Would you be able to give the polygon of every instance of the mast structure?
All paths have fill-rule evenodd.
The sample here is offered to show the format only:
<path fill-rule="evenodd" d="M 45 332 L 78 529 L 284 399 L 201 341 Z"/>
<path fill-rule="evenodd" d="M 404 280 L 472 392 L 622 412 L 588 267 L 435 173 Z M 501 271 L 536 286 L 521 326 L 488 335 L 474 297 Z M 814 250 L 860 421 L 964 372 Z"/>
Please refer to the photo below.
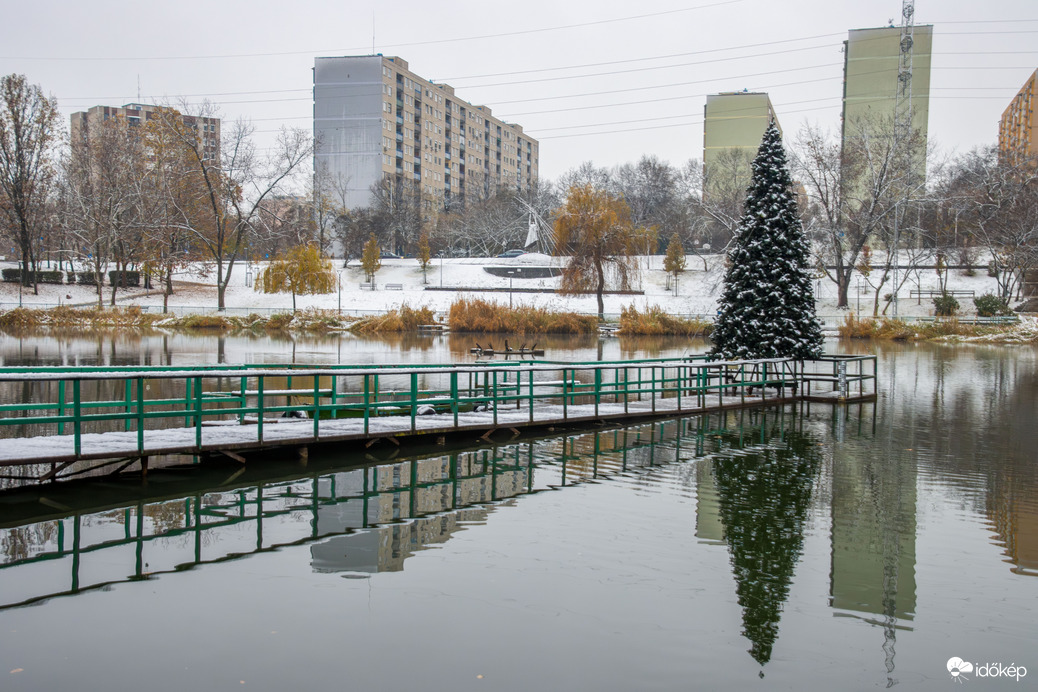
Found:
<path fill-rule="evenodd" d="M 893 317 L 898 318 L 900 225 L 905 211 L 912 186 L 913 164 L 908 147 L 912 131 L 912 65 L 914 37 L 914 0 L 902 0 L 901 27 L 899 47 L 899 60 L 893 119 L 894 151 L 903 166 L 903 195 L 895 204 L 895 211 L 893 219 L 893 250 L 894 254 L 893 269 Z"/>

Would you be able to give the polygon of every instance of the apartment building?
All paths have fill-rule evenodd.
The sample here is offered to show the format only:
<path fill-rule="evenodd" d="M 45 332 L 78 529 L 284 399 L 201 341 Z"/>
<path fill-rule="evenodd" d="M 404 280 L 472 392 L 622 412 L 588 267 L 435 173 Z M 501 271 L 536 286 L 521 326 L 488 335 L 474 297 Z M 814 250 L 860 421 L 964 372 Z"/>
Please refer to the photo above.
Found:
<path fill-rule="evenodd" d="M 712 188 L 720 184 L 717 176 L 736 176 L 737 180 L 731 184 L 737 189 L 744 189 L 749 185 L 752 175 L 750 165 L 760 146 L 764 133 L 770 122 L 775 121 L 778 127 L 777 116 L 767 93 L 743 91 L 708 95 L 704 111 L 704 138 L 703 155 L 704 177 L 704 194 L 709 195 Z"/>
<path fill-rule="evenodd" d="M 132 126 L 139 125 L 155 117 L 160 106 L 145 104 L 131 103 L 121 107 L 105 106 L 95 106 L 84 112 L 77 112 L 70 115 L 71 141 L 75 143 L 88 141 L 91 131 L 100 127 L 103 122 L 113 118 L 122 118 Z M 221 143 L 220 139 L 221 123 L 219 118 L 183 115 L 183 122 L 190 128 L 196 129 L 202 145 L 204 159 L 219 163 Z"/>
<path fill-rule="evenodd" d="M 538 142 L 524 133 L 522 127 L 495 118 L 488 107 L 472 104 L 457 97 L 452 86 L 430 82 L 411 71 L 407 62 L 395 56 L 316 57 L 314 68 L 314 99 L 315 171 L 345 191 L 346 206 L 353 208 L 369 206 L 372 186 L 384 179 L 396 184 L 413 183 L 421 192 L 426 206 L 462 203 L 487 195 L 501 186 L 523 190 L 529 189 L 538 178 Z"/>
<path fill-rule="evenodd" d="M 1036 82 L 1038 82 L 1038 69 L 1030 76 L 1002 114 L 999 125 L 998 142 L 1000 154 L 1007 160 L 1015 163 L 1021 159 L 1038 155 L 1035 138 L 1036 132 L 1036 122 L 1034 113 L 1036 92 Z"/>
<path fill-rule="evenodd" d="M 892 127 L 899 93 L 904 83 L 902 61 L 910 54 L 910 78 L 907 82 L 909 88 L 902 94 L 903 104 L 907 98 L 911 106 L 911 129 L 920 135 L 918 151 L 913 154 L 922 175 L 925 171 L 933 29 L 932 25 L 912 26 L 911 36 L 902 36 L 902 29 L 896 26 L 851 30 L 844 44 L 844 84 L 842 122 L 844 144 L 856 135 L 857 130 L 867 123 L 871 129 Z"/>

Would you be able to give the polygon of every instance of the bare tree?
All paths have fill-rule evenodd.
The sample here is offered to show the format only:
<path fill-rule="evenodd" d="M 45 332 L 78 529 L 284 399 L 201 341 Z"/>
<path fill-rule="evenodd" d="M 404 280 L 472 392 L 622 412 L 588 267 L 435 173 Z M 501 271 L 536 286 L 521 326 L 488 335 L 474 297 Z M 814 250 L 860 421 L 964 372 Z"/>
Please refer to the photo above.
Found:
<path fill-rule="evenodd" d="M 277 194 L 312 157 L 313 143 L 310 134 L 302 130 L 282 128 L 268 153 L 261 155 L 257 152 L 252 137 L 255 127 L 242 119 L 223 129 L 222 153 L 219 159 L 210 156 L 206 148 L 204 132 L 200 128 L 215 116 L 215 109 L 206 102 L 194 113 L 181 116 L 168 115 L 161 120 L 161 125 L 177 138 L 186 151 L 194 169 L 198 171 L 206 194 L 205 208 L 200 217 L 184 219 L 185 227 L 203 257 L 215 265 L 219 309 L 224 310 L 226 290 L 236 262 L 247 254 L 250 234 L 257 223 L 260 205 L 267 199 Z"/>
<path fill-rule="evenodd" d="M 1001 297 L 1008 301 L 1020 290 L 1024 273 L 1038 265 L 1038 160 L 1022 158 L 1012 160 L 1000 156 L 994 146 L 969 152 L 955 167 L 956 192 L 970 202 L 964 218 L 979 241 L 991 254 Z"/>
<path fill-rule="evenodd" d="M 82 253 L 80 261 L 91 267 L 99 306 L 103 303 L 104 276 L 113 260 L 121 271 L 125 271 L 140 244 L 141 232 L 140 182 L 145 163 L 140 132 L 123 119 L 115 118 L 104 121 L 91 131 L 87 140 L 72 143 L 62 160 L 59 198 L 63 225 Z M 111 302 L 114 306 L 121 273 L 111 285 Z"/>
<path fill-rule="evenodd" d="M 10 74 L 0 78 L 0 212 L 21 254 L 22 285 L 35 284 L 37 257 L 33 247 L 48 216 L 47 201 L 50 193 L 54 171 L 53 150 L 58 138 L 59 116 L 56 99 L 45 97 L 39 85 L 30 85 L 23 75 Z"/>
<path fill-rule="evenodd" d="M 847 124 L 848 136 L 841 142 L 815 126 L 805 126 L 798 134 L 793 158 L 795 175 L 806 188 L 809 201 L 805 222 L 816 249 L 818 269 L 838 286 L 838 307 L 847 307 L 852 275 L 864 246 L 874 237 L 882 237 L 891 250 L 888 254 L 892 262 L 897 260 L 897 251 L 914 230 L 909 228 L 895 241 L 893 224 L 904 220 L 905 201 L 922 197 L 925 180 L 916 170 L 915 157 L 923 149 L 918 131 L 902 141 L 892 136 L 893 128 L 889 122 L 878 119 L 857 121 Z"/>

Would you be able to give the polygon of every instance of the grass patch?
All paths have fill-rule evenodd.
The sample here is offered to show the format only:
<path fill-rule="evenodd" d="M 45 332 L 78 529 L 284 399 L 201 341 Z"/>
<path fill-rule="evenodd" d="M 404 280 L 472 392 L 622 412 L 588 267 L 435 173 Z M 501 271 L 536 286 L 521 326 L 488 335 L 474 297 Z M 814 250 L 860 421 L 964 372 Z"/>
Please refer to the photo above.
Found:
<path fill-rule="evenodd" d="M 449 324 L 452 331 L 485 333 L 546 334 L 584 334 L 595 333 L 598 328 L 597 316 L 566 312 L 556 312 L 543 308 L 524 306 L 511 308 L 480 299 L 458 298 L 451 306 L 449 314 Z"/>
<path fill-rule="evenodd" d="M 59 329 L 100 329 L 116 327 L 133 327 L 142 328 L 149 327 L 161 319 L 161 315 L 150 315 L 143 312 L 139 306 L 131 306 L 120 308 L 78 308 L 67 306 L 59 306 L 46 310 L 18 308 L 0 314 L 0 329 L 9 330 L 30 330 L 36 328 L 49 327 Z"/>
<path fill-rule="evenodd" d="M 433 309 L 428 307 L 412 308 L 405 303 L 397 310 L 391 310 L 383 315 L 360 319 L 347 328 L 350 332 L 365 334 L 418 331 L 419 325 L 430 324 L 434 323 L 435 314 Z"/>
<path fill-rule="evenodd" d="M 713 326 L 712 322 L 693 318 L 680 318 L 669 314 L 657 305 L 648 308 L 643 312 L 639 312 L 634 306 L 622 308 L 620 323 L 620 333 L 626 335 L 643 335 L 656 336 L 670 335 L 690 337 L 702 337 L 707 336 L 712 332 Z"/>

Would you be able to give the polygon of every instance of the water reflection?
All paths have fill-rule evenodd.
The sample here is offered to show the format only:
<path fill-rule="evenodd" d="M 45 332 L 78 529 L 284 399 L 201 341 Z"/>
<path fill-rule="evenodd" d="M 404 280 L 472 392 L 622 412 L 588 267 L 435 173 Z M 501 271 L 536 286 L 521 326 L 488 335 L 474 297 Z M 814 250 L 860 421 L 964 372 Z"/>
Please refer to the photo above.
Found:
<path fill-rule="evenodd" d="M 426 457 L 409 458 L 337 471 L 321 468 L 362 460 L 340 455 L 312 458 L 315 469 L 306 477 L 241 484 L 244 473 L 283 473 L 279 466 L 230 472 L 216 465 L 186 473 L 176 469 L 152 475 L 147 489 L 126 482 L 91 485 L 89 494 L 76 485 L 14 492 L 0 511 L 2 608 L 125 581 L 148 577 L 309 541 L 314 571 L 362 574 L 399 571 L 413 553 L 446 541 L 460 529 L 486 522 L 492 513 L 523 496 L 587 481 L 622 478 L 643 488 L 670 481 L 652 472 L 672 466 L 680 484 L 694 490 L 694 468 L 678 462 L 715 460 L 719 514 L 733 554 L 740 594 L 765 580 L 765 564 L 777 560 L 791 567 L 798 557 L 794 534 L 810 492 L 810 470 L 802 466 L 815 457 L 803 451 L 812 449 L 808 434 L 784 429 L 799 420 L 793 410 L 768 415 L 746 412 L 676 420 Z M 746 621 L 772 623 L 784 597 L 782 589 L 766 587 L 754 594 L 758 602 Z M 768 521 L 779 522 L 784 540 L 766 554 L 735 537 L 762 535 Z M 170 498 L 169 491 L 194 486 L 189 493 Z M 769 443 L 762 447 L 760 439 L 766 429 Z M 770 650 L 770 644 L 761 639 L 760 651 Z"/>
<path fill-rule="evenodd" d="M 719 454 L 713 461 L 713 479 L 717 489 L 719 518 L 730 551 L 739 603 L 743 610 L 744 635 L 751 641 L 750 655 L 762 666 L 769 661 L 777 637 L 782 608 L 788 595 L 794 569 L 801 557 L 805 521 L 820 468 L 820 458 L 816 438 L 803 430 L 785 429 L 783 417 L 774 416 L 770 425 L 765 414 L 758 430 L 744 430 L 719 436 L 720 441 L 733 451 Z M 747 438 L 759 438 L 747 445 Z"/>

